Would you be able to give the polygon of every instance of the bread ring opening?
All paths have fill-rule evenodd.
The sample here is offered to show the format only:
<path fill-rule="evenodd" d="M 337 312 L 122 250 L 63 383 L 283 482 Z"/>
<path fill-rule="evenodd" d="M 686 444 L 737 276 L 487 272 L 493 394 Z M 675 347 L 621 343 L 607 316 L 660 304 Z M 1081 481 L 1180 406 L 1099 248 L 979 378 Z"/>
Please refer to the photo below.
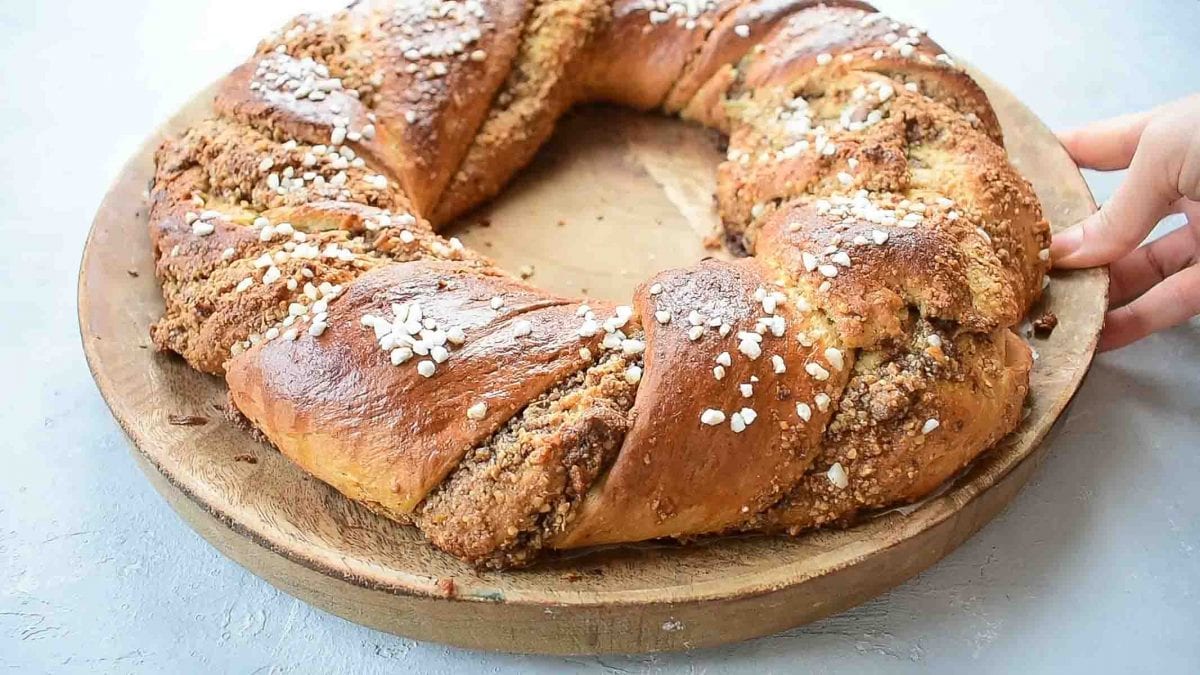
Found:
<path fill-rule="evenodd" d="M 702 127 L 657 115 L 602 104 L 581 107 L 568 114 L 529 166 L 496 198 L 440 230 L 444 235 L 458 237 L 466 247 L 482 253 L 513 274 L 527 274 L 536 285 L 557 293 L 627 302 L 636 286 L 660 270 L 687 266 L 709 257 L 729 259 L 736 257 L 722 242 L 719 218 L 712 200 L 716 187 L 716 168 L 723 158 L 718 134 Z"/>

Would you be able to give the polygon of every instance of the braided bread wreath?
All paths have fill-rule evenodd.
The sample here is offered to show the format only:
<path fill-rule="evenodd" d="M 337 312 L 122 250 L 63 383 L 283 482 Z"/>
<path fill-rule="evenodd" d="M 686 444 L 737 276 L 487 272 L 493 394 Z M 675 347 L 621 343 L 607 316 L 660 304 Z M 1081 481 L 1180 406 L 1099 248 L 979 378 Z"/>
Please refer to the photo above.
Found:
<path fill-rule="evenodd" d="M 546 550 L 734 532 L 797 533 L 926 496 L 1017 425 L 1028 389 L 1031 349 L 1010 330 L 1040 295 L 1048 266 L 1048 227 L 1032 189 L 1007 161 L 997 119 L 980 87 L 919 30 L 894 22 L 864 3 L 793 0 L 416 0 L 358 3 L 327 18 L 297 17 L 220 84 L 213 116 L 164 143 L 157 154 L 150 228 L 166 310 L 151 332 L 158 348 L 179 353 L 197 370 L 226 376 L 233 406 L 299 467 L 385 517 L 416 525 L 437 548 L 478 565 L 497 568 L 529 564 Z M 729 243 L 749 256 L 663 272 L 639 286 L 630 305 L 553 296 L 502 271 L 436 229 L 492 196 L 530 159 L 568 107 L 596 100 L 673 113 L 726 134 L 728 157 L 719 167 L 717 205 Z"/>

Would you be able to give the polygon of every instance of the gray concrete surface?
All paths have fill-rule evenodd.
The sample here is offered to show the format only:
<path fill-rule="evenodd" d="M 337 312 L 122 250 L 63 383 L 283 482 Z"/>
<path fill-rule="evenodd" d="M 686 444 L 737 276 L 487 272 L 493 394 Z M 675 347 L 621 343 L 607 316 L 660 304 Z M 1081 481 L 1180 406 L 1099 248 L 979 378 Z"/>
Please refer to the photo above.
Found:
<path fill-rule="evenodd" d="M 1194 323 L 1098 359 L 1043 467 L 1007 511 L 959 550 L 914 580 L 852 611 L 805 628 L 722 649 L 675 655 L 561 659 L 465 652 L 376 633 L 313 609 L 272 588 L 216 553 L 176 517 L 139 474 L 85 367 L 76 335 L 74 284 L 82 242 L 95 207 L 113 175 L 146 134 L 198 89 L 243 58 L 258 36 L 309 2 L 9 2 L 0 3 L 0 241 L 0 359 L 7 384 L 0 409 L 0 668 L 15 672 L 488 672 L 649 671 L 748 672 L 965 672 L 1196 672 L 1200 667 L 1200 325 Z M 1055 128 L 1145 107 L 1200 89 L 1200 2 L 1113 2 L 1017 0 L 1006 2 L 881 1 L 894 14 L 927 26 L 938 40 L 1007 85 Z M 1110 194 L 1116 178 L 1091 176 L 1098 198 Z"/>

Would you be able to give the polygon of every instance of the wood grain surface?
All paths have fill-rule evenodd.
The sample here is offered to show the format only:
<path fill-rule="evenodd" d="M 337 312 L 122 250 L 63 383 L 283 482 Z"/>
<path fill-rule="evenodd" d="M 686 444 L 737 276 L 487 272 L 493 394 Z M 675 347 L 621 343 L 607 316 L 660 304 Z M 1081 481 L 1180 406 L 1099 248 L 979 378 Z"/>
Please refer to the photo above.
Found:
<path fill-rule="evenodd" d="M 212 89 L 202 93 L 152 136 L 121 173 L 98 210 L 83 257 L 79 281 L 79 319 L 84 350 L 100 391 L 133 443 L 135 459 L 170 505 L 215 547 L 268 582 L 316 606 L 379 630 L 471 648 L 548 653 L 648 652 L 716 645 L 777 632 L 853 606 L 918 573 L 948 553 L 1002 510 L 1029 477 L 1046 451 L 1045 438 L 1081 383 L 1092 357 L 1107 300 L 1107 275 L 1102 271 L 1054 272 L 1043 306 L 1057 314 L 1061 324 L 1048 339 L 1032 339 L 1039 358 L 1032 373 L 1031 411 L 1019 428 L 937 496 L 912 509 L 891 511 L 848 530 L 815 532 L 799 538 L 752 537 L 714 538 L 684 546 L 662 543 L 622 546 L 556 559 L 530 570 L 480 573 L 429 547 L 415 530 L 381 519 L 308 476 L 222 417 L 226 393 L 222 381 L 191 370 L 179 359 L 154 352 L 147 331 L 162 309 L 147 233 L 145 190 L 152 171 L 152 152 L 163 137 L 207 114 Z M 720 254 L 702 245 L 717 221 L 711 204 L 719 152 L 714 134 L 676 121 L 603 107 L 573 111 L 538 158 L 497 202 L 465 219 L 451 231 L 510 270 L 531 265 L 535 282 L 556 291 L 625 300 L 634 285 L 653 271 Z M 1006 91 L 980 76 L 999 113 L 1014 164 L 1033 182 L 1055 231 L 1095 210 L 1095 203 L 1075 166 L 1045 126 Z M 176 415 L 204 418 L 203 424 L 179 424 Z"/>

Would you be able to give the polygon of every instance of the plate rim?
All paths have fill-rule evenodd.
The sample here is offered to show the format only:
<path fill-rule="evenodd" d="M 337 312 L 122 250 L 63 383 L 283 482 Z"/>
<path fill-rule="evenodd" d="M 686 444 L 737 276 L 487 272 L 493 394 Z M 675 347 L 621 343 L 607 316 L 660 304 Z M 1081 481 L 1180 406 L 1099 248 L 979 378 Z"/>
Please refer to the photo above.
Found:
<path fill-rule="evenodd" d="M 143 446 L 151 444 L 117 409 L 115 383 L 102 375 L 102 358 L 88 331 L 88 316 L 94 311 L 85 289 L 89 280 L 89 262 L 96 253 L 96 237 L 106 210 L 125 176 L 139 174 L 138 161 L 169 132 L 202 113 L 192 109 L 216 87 L 215 83 L 200 92 L 154 131 L 123 166 L 104 194 L 88 232 L 80 262 L 77 286 L 77 320 L 87 366 L 106 404 L 130 442 L 132 451 L 178 492 L 218 522 L 256 546 L 321 575 L 371 591 L 402 597 L 542 608 L 550 604 L 565 608 L 651 607 L 663 605 L 700 604 L 768 595 L 859 565 L 929 531 L 1002 484 L 1027 462 L 1039 463 L 1046 453 L 1047 436 L 1054 434 L 1091 367 L 1099 337 L 1098 329 L 1090 337 L 1083 362 L 1062 386 L 1060 395 L 1047 414 L 1054 419 L 1032 437 L 1027 451 L 997 467 L 983 487 L 959 481 L 937 497 L 920 505 L 912 514 L 923 513 L 921 518 L 904 517 L 879 544 L 839 559 L 838 565 L 823 565 L 818 571 L 805 573 L 794 567 L 813 558 L 803 558 L 780 566 L 770 580 L 743 579 L 740 586 L 734 585 L 743 575 L 686 586 L 689 592 L 679 597 L 663 598 L 640 597 L 650 590 L 607 591 L 603 596 L 591 590 L 560 596 L 554 604 L 520 592 L 497 599 L 474 595 L 446 595 L 427 583 L 395 584 L 371 575 L 355 573 L 353 566 L 338 567 L 297 547 L 282 546 L 237 520 L 231 513 L 198 494 Z M 990 94 L 1001 92 L 1026 111 L 1047 134 L 1052 132 L 1009 91 L 972 69 L 971 73 Z M 1107 299 L 1109 282 L 1106 270 L 1079 271 L 1096 277 Z M 1080 173 L 1091 211 L 1097 204 Z M 957 543 L 934 557 L 935 562 L 957 547 Z M 217 548 L 229 556 L 228 551 L 205 536 Z M 241 565 L 255 574 L 259 572 L 239 561 Z M 1001 509 L 1012 499 L 1009 495 L 1001 505 Z M 995 517 L 989 515 L 979 527 Z M 174 510 L 181 510 L 168 498 Z"/>

